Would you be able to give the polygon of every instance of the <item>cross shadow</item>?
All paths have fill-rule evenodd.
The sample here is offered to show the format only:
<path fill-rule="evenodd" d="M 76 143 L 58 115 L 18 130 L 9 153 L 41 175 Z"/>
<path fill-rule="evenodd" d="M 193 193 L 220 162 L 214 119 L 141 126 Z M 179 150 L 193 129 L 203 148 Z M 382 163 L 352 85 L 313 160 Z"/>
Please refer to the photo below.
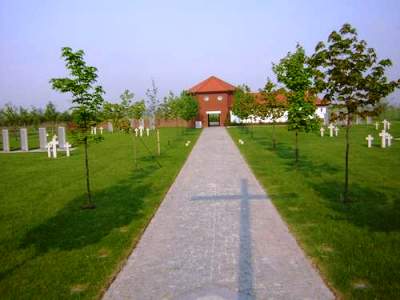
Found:
<path fill-rule="evenodd" d="M 247 179 L 241 179 L 240 184 L 240 195 L 226 195 L 204 196 L 196 196 L 192 197 L 192 201 L 208 201 L 212 202 L 219 201 L 240 201 L 240 241 L 239 266 L 238 264 L 239 271 L 238 282 L 239 292 L 237 300 L 254 299 L 255 295 L 254 292 L 253 279 L 252 250 L 251 223 L 250 204 L 250 200 L 266 200 L 266 195 L 253 195 L 248 192 L 248 183 Z"/>

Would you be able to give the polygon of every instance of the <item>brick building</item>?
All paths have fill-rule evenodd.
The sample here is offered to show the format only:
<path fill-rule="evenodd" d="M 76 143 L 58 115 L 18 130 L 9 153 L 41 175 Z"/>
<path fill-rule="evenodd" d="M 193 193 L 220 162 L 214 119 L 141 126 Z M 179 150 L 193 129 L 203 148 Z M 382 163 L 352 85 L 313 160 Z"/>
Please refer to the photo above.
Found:
<path fill-rule="evenodd" d="M 240 123 L 269 123 L 273 121 L 268 118 L 263 119 L 254 117 L 245 120 L 241 120 L 231 112 L 233 101 L 233 95 L 236 87 L 214 76 L 212 76 L 199 83 L 188 90 L 198 100 L 199 106 L 199 113 L 196 119 L 196 122 L 201 121 L 201 127 L 219 126 L 223 126 L 229 122 Z M 324 123 L 328 124 L 328 104 L 317 97 L 316 102 L 317 109 L 315 113 Z M 287 122 L 287 113 L 286 113 L 282 118 L 278 119 L 278 122 Z M 283 95 L 276 95 L 282 101 L 286 101 L 286 97 Z M 260 94 L 255 92 L 256 100 Z"/>
<path fill-rule="evenodd" d="M 195 121 L 201 121 L 203 127 L 216 126 L 223 126 L 230 118 L 230 112 L 233 100 L 233 94 L 236 87 L 214 76 L 212 76 L 189 89 L 189 92 L 197 98 L 199 105 L 199 114 Z"/>

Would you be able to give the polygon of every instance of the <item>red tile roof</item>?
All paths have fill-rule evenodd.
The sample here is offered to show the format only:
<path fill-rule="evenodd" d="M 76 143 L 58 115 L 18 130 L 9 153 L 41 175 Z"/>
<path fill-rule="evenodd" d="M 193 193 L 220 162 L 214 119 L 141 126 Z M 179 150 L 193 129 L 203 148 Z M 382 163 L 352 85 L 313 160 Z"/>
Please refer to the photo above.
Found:
<path fill-rule="evenodd" d="M 219 92 L 231 92 L 235 91 L 236 87 L 214 76 L 210 76 L 210 77 L 189 89 L 190 94 L 191 93 L 200 93 Z"/>

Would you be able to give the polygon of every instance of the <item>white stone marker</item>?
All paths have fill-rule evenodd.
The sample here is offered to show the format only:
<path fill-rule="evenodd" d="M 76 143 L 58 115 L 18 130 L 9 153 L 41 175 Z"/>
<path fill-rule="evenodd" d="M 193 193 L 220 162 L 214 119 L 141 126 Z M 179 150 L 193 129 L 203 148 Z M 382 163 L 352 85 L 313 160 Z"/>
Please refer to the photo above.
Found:
<path fill-rule="evenodd" d="M 387 130 L 390 130 L 391 123 L 388 121 L 387 124 Z"/>
<path fill-rule="evenodd" d="M 67 141 L 65 144 L 66 156 L 69 157 L 70 156 L 70 152 L 71 144 L 70 145 Z"/>
<path fill-rule="evenodd" d="M 139 132 L 141 138 L 143 136 L 143 132 L 144 128 L 141 126 L 139 128 Z"/>
<path fill-rule="evenodd" d="M 322 126 L 320 129 L 320 134 L 322 138 L 324 136 L 324 132 L 325 130 Z"/>
<path fill-rule="evenodd" d="M 28 138 L 27 129 L 25 128 L 21 128 L 20 131 L 20 137 L 21 147 L 21 151 L 29 151 L 28 142 Z"/>
<path fill-rule="evenodd" d="M 391 134 L 387 133 L 386 134 L 387 146 L 390 147 L 392 143 L 391 144 L 393 137 Z"/>
<path fill-rule="evenodd" d="M 93 127 L 93 134 L 96 135 L 97 135 L 97 127 Z"/>
<path fill-rule="evenodd" d="M 39 137 L 40 149 L 42 150 L 46 150 L 47 144 L 47 137 L 46 128 L 39 128 Z"/>
<path fill-rule="evenodd" d="M 108 122 L 107 125 L 108 131 L 112 133 L 113 131 L 113 126 L 111 122 Z"/>
<path fill-rule="evenodd" d="M 58 141 L 59 147 L 60 149 L 64 149 L 65 148 L 66 138 L 65 131 L 65 127 L 58 127 Z"/>
<path fill-rule="evenodd" d="M 139 129 L 137 128 L 134 129 L 135 133 L 136 138 L 138 135 L 138 133 Z"/>
<path fill-rule="evenodd" d="M 101 127 L 100 128 L 99 127 L 100 131 L 101 136 L 103 133 L 103 129 L 105 128 Z"/>
<path fill-rule="evenodd" d="M 335 131 L 335 135 L 337 138 L 338 135 L 339 127 L 335 126 L 334 131 Z"/>
<path fill-rule="evenodd" d="M 369 134 L 366 138 L 366 139 L 368 143 L 368 148 L 371 148 L 372 144 L 372 142 L 374 138 Z"/>
<path fill-rule="evenodd" d="M 375 126 L 376 130 L 380 129 L 379 128 L 379 123 L 377 122 L 376 121 Z"/>
<path fill-rule="evenodd" d="M 8 129 L 2 129 L 2 134 L 3 150 L 5 152 L 10 152 L 9 139 L 9 134 Z"/>
<path fill-rule="evenodd" d="M 381 146 L 382 148 L 386 148 L 386 134 L 385 130 L 382 130 L 380 134 L 379 132 L 379 136 L 381 137 Z"/>
<path fill-rule="evenodd" d="M 336 127 L 332 124 L 331 123 L 328 127 L 330 131 L 330 137 L 333 137 L 333 129 Z"/>
<path fill-rule="evenodd" d="M 149 136 L 150 130 L 149 128 L 146 128 L 146 132 L 147 136 Z"/>

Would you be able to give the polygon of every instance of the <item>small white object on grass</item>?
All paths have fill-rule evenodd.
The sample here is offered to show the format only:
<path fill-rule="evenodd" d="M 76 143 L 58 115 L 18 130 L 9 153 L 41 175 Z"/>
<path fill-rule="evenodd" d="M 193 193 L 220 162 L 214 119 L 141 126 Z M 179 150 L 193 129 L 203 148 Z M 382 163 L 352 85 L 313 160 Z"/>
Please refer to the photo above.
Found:
<path fill-rule="evenodd" d="M 336 127 L 331 123 L 328 127 L 330 131 L 330 137 L 333 137 L 333 129 Z"/>
<path fill-rule="evenodd" d="M 366 138 L 366 139 L 368 143 L 368 148 L 371 148 L 372 144 L 372 142 L 374 138 L 369 134 Z"/>
<path fill-rule="evenodd" d="M 324 132 L 325 130 L 322 126 L 320 129 L 320 134 L 322 138 L 324 136 Z"/>
<path fill-rule="evenodd" d="M 103 129 L 105 128 L 101 127 L 100 128 L 99 127 L 100 131 L 101 136 L 103 133 Z"/>
<path fill-rule="evenodd" d="M 387 146 L 390 147 L 392 143 L 393 136 L 391 134 L 387 133 L 386 134 Z"/>
<path fill-rule="evenodd" d="M 240 139 L 238 140 L 239 144 L 243 145 L 244 143 L 244 141 Z"/>
<path fill-rule="evenodd" d="M 148 137 L 150 133 L 150 129 L 148 128 L 146 128 L 146 133 Z"/>
<path fill-rule="evenodd" d="M 386 134 L 385 130 L 382 130 L 380 134 L 379 132 L 379 136 L 381 137 L 381 146 L 382 148 L 386 148 Z"/>
<path fill-rule="evenodd" d="M 70 152 L 71 144 L 70 145 L 67 141 L 65 144 L 66 156 L 69 157 L 70 156 Z"/>
<path fill-rule="evenodd" d="M 335 135 L 337 138 L 338 135 L 339 127 L 335 126 L 334 131 L 335 131 Z"/>

